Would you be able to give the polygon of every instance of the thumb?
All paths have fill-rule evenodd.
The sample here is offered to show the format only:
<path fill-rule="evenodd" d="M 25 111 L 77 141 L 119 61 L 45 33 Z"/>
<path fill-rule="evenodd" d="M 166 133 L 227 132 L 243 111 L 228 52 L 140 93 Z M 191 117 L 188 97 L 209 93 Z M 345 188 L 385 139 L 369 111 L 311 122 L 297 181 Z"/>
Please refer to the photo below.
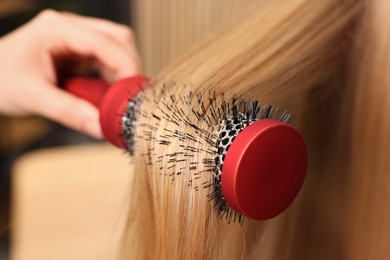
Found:
<path fill-rule="evenodd" d="M 39 88 L 45 91 L 35 94 L 31 97 L 28 97 L 29 101 L 25 103 L 31 111 L 53 120 L 66 126 L 100 139 L 103 137 L 99 121 L 99 110 L 90 103 L 67 92 L 59 88 L 49 85 L 44 88 Z"/>

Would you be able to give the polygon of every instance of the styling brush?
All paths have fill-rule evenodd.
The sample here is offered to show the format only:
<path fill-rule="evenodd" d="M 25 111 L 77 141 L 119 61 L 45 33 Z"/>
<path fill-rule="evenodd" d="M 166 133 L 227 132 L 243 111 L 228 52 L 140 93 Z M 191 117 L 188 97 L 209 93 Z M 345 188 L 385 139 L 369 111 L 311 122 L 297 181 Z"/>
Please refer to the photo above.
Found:
<path fill-rule="evenodd" d="M 200 184 L 204 188 L 212 188 L 208 199 L 215 202 L 214 207 L 221 216 L 226 218 L 228 222 L 235 221 L 242 223 L 245 217 L 257 220 L 264 220 L 272 218 L 280 214 L 292 203 L 302 186 L 305 177 L 307 165 L 307 150 L 303 139 L 297 130 L 288 124 L 291 114 L 284 112 L 279 114 L 276 109 L 269 105 L 260 106 L 258 101 L 235 96 L 228 98 L 223 95 L 209 94 L 207 100 L 203 100 L 205 96 L 190 89 L 184 94 L 178 94 L 174 87 L 161 89 L 161 93 L 151 92 L 154 97 L 146 96 L 140 97 L 148 82 L 147 77 L 137 76 L 122 80 L 110 86 L 98 78 L 76 77 L 67 81 L 64 86 L 66 90 L 89 101 L 100 109 L 100 123 L 105 138 L 114 145 L 133 153 L 134 149 L 135 127 L 140 127 L 143 133 L 149 133 L 138 141 L 153 142 L 158 145 L 167 147 L 172 144 L 174 139 L 180 143 L 181 151 L 162 155 L 153 163 L 161 163 L 161 170 L 170 170 L 172 164 L 176 164 L 178 170 L 169 175 L 174 177 L 182 174 L 183 165 L 187 163 L 186 170 L 194 175 L 206 173 L 211 181 Z M 189 162 L 188 157 L 196 158 L 199 151 L 195 144 L 206 143 L 209 157 L 201 159 L 201 162 Z M 163 133 L 152 138 L 151 130 L 163 121 L 168 122 L 175 127 L 168 129 L 164 128 Z M 140 103 L 150 99 L 156 106 L 156 110 L 139 112 Z M 182 133 L 183 125 L 193 130 L 196 134 Z M 197 176 L 190 180 L 189 186 L 198 187 L 195 183 Z M 137 124 L 137 118 L 143 116 L 145 120 L 143 124 Z M 204 171 L 196 172 L 198 164 L 203 164 Z M 183 111 L 189 111 L 193 116 L 188 115 Z"/>
<path fill-rule="evenodd" d="M 136 106 L 137 95 L 141 92 L 148 82 L 148 78 L 141 76 L 137 76 L 121 80 L 110 86 L 110 85 L 101 79 L 95 77 L 83 76 L 77 76 L 66 80 L 63 88 L 67 91 L 90 102 L 99 109 L 99 119 L 102 131 L 105 139 L 114 145 L 120 148 L 125 149 L 133 154 L 133 144 L 128 142 L 133 139 L 132 124 L 135 120 L 134 109 Z"/>

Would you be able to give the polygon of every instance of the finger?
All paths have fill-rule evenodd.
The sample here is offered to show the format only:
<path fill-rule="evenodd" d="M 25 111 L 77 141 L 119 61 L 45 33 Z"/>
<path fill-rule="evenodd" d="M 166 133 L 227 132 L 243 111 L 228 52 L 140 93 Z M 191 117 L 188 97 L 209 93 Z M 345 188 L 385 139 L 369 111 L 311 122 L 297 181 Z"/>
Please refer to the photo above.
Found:
<path fill-rule="evenodd" d="M 94 57 L 107 68 L 111 70 L 118 79 L 121 78 L 136 75 L 138 71 L 137 57 L 134 56 L 134 53 L 125 47 L 116 40 L 104 33 L 98 32 L 77 24 L 66 21 L 62 16 L 55 12 L 50 11 L 42 14 L 41 22 L 49 29 L 46 33 L 50 33 L 50 38 L 47 43 L 50 52 L 54 55 L 64 54 L 71 52 L 84 57 Z"/>
<path fill-rule="evenodd" d="M 140 61 L 138 52 L 136 47 L 136 43 L 134 34 L 130 27 L 107 20 L 91 17 L 80 16 L 72 13 L 66 12 L 62 12 L 63 16 L 70 22 L 72 22 L 80 26 L 83 26 L 90 29 L 95 30 L 106 35 L 111 37 L 119 43 L 123 45 L 124 48 L 128 48 L 129 52 L 131 53 L 131 57 L 135 59 L 139 69 L 140 67 Z"/>
<path fill-rule="evenodd" d="M 6 99 L 0 98 L 0 114 L 18 116 L 23 116 L 28 115 L 28 111 L 22 107 L 13 102 L 10 102 L 10 101 Z"/>
<path fill-rule="evenodd" d="M 63 34 L 62 42 L 64 49 L 68 49 L 82 56 L 93 56 L 104 66 L 111 70 L 117 78 L 121 78 L 138 74 L 138 69 L 137 58 L 133 52 L 126 48 L 125 48 L 110 38 L 96 32 L 79 27 L 78 29 L 71 32 L 67 32 L 68 35 Z"/>
<path fill-rule="evenodd" d="M 98 30 L 107 34 L 111 36 L 120 42 L 125 43 L 129 43 L 134 44 L 135 40 L 134 35 L 130 27 L 107 20 L 92 17 L 80 16 L 76 14 L 67 12 L 62 12 L 63 16 L 70 21 L 77 23 L 81 25 L 87 26 L 92 29 Z"/>
<path fill-rule="evenodd" d="M 55 87 L 50 85 L 42 86 L 39 89 L 45 89 L 44 93 L 34 93 L 32 94 L 22 102 L 26 107 L 26 109 L 53 120 L 61 124 L 100 139 L 102 135 L 99 119 L 99 114 L 98 109 L 88 102 Z"/>

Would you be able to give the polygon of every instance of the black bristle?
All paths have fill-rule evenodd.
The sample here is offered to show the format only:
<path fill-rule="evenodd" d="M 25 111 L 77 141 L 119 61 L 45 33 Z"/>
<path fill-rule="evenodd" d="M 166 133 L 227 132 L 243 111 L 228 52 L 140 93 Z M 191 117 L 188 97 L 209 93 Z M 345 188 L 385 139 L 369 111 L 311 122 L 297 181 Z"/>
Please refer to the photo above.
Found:
<path fill-rule="evenodd" d="M 236 123 L 234 124 L 238 123 L 238 109 L 236 103 L 236 98 L 237 97 L 233 96 L 232 101 L 232 111 L 233 123 Z"/>
<path fill-rule="evenodd" d="M 141 145 L 147 148 L 144 154 L 147 165 L 156 165 L 155 169 L 161 174 L 167 175 L 172 182 L 183 176 L 189 177 L 188 187 L 195 190 L 208 188 L 210 192 L 207 199 L 213 202 L 213 206 L 221 219 L 225 219 L 229 223 L 235 222 L 242 225 L 245 217 L 232 209 L 227 203 L 223 195 L 221 184 L 223 160 L 231 144 L 237 135 L 246 127 L 255 121 L 267 118 L 273 118 L 285 123 L 289 120 L 291 115 L 285 111 L 279 115 L 277 109 L 267 105 L 260 107 L 259 102 L 236 95 L 218 94 L 211 88 L 206 94 L 195 91 L 189 86 L 181 86 L 180 93 L 176 93 L 178 86 L 173 82 L 157 88 L 150 88 L 148 93 L 129 101 L 126 113 L 122 118 L 123 135 L 128 145 L 130 154 Z M 154 108 L 152 112 L 142 110 L 140 106 L 141 103 L 147 103 Z M 137 127 L 137 135 L 135 135 L 135 127 Z M 183 89 L 188 89 L 187 94 Z M 164 154 L 160 154 L 164 151 L 168 151 Z M 200 158 L 199 154 L 206 158 Z"/>
<path fill-rule="evenodd" d="M 258 105 L 258 101 L 256 99 L 253 103 L 252 101 L 252 109 L 251 120 L 256 120 L 257 117 L 260 109 Z"/>
<path fill-rule="evenodd" d="M 265 112 L 264 116 L 265 120 L 266 118 L 270 118 L 272 111 L 272 106 L 268 106 Z"/>

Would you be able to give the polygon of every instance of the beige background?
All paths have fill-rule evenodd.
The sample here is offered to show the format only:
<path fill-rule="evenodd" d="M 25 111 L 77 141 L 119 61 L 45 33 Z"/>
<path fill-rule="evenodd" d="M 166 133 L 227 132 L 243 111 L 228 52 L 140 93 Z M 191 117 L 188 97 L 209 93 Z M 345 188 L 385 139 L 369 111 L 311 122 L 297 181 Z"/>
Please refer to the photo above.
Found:
<path fill-rule="evenodd" d="M 157 73 L 173 61 L 197 45 L 215 32 L 222 29 L 233 22 L 239 22 L 239 17 L 246 11 L 251 8 L 254 4 L 265 0 L 175 0 L 131 0 L 133 13 L 132 14 L 133 19 L 132 23 L 135 30 L 142 59 L 144 74 L 151 76 Z"/>
<path fill-rule="evenodd" d="M 85 260 L 92 259 L 114 259 L 120 245 L 120 235 L 125 220 L 130 178 L 133 173 L 130 163 L 131 159 L 120 150 L 111 145 L 87 145 L 45 150 L 28 154 L 19 160 L 15 166 L 13 176 L 13 220 L 11 224 L 12 232 L 12 260 L 28 260 L 37 259 L 42 260 L 81 259 Z"/>

